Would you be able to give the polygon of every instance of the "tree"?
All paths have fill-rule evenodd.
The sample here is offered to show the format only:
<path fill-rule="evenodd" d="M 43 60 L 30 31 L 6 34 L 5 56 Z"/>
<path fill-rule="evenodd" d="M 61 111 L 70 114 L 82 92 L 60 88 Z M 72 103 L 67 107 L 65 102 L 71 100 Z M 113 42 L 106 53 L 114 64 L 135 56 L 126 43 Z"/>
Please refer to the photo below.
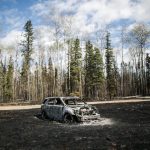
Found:
<path fill-rule="evenodd" d="M 25 31 L 24 35 L 24 39 L 25 38 L 23 42 L 22 40 L 22 45 L 23 49 L 22 47 L 23 62 L 21 74 L 22 87 L 23 91 L 23 99 L 26 100 L 30 100 L 30 67 L 31 55 L 33 51 L 33 29 L 32 25 L 31 20 L 28 20 L 25 25 L 24 28 Z"/>
<path fill-rule="evenodd" d="M 85 63 L 84 72 L 85 80 L 84 89 L 84 93 L 85 97 L 90 98 L 92 97 L 92 90 L 93 78 L 94 74 L 93 76 L 94 70 L 94 53 L 93 46 L 89 40 L 87 43 L 86 41 L 86 45 L 85 58 Z"/>
<path fill-rule="evenodd" d="M 48 96 L 53 96 L 54 95 L 53 90 L 54 92 L 54 73 L 53 64 L 51 58 L 52 57 L 49 57 L 48 68 Z"/>
<path fill-rule="evenodd" d="M 40 86 L 44 87 L 42 89 L 43 91 L 42 92 L 43 94 L 42 99 L 47 96 L 48 96 L 48 72 L 46 64 L 45 63 L 42 67 L 42 75 L 41 73 L 42 77 L 42 85 Z"/>
<path fill-rule="evenodd" d="M 121 45 L 121 78 L 120 85 L 121 89 L 120 87 L 121 91 L 121 96 L 124 96 L 124 69 L 123 71 L 124 67 L 124 44 L 125 44 L 127 40 L 126 33 L 126 27 L 124 26 L 122 26 L 121 33 L 121 41 L 120 39 Z"/>
<path fill-rule="evenodd" d="M 0 65 L 0 96 L 2 97 L 0 97 L 2 101 L 3 102 L 5 98 L 6 88 L 6 67 L 1 60 Z"/>
<path fill-rule="evenodd" d="M 147 85 L 146 83 L 147 91 L 147 95 L 150 95 L 150 58 L 149 54 L 146 54 L 146 81 Z"/>
<path fill-rule="evenodd" d="M 140 82 L 140 91 L 142 95 L 145 95 L 146 93 L 145 76 L 146 78 L 145 73 L 145 66 L 144 68 L 145 61 L 144 63 L 145 59 L 144 58 L 145 54 L 145 50 L 148 45 L 150 36 L 150 31 L 149 27 L 144 24 L 137 24 L 137 26 L 136 24 L 132 30 L 131 29 L 130 35 L 131 43 L 135 43 L 134 44 L 138 51 L 137 50 L 138 60 L 140 72 L 139 76 Z"/>
<path fill-rule="evenodd" d="M 98 48 L 93 48 L 93 46 L 89 40 L 86 44 L 86 48 L 85 61 L 85 65 L 84 69 L 85 79 L 85 97 L 92 98 L 97 98 L 101 96 L 100 94 L 102 94 L 102 87 L 104 79 L 103 66 L 103 62 L 102 57 Z"/>
<path fill-rule="evenodd" d="M 114 59 L 113 63 L 113 67 L 114 81 L 114 85 L 115 91 L 114 92 L 114 96 L 118 96 L 122 94 L 120 90 L 121 88 L 121 75 L 119 74 L 119 70 L 117 64 L 117 63 Z"/>
<path fill-rule="evenodd" d="M 58 70 L 55 66 L 54 73 L 54 95 L 58 96 L 60 92 L 61 91 L 57 91 L 59 90 L 58 87 Z"/>
<path fill-rule="evenodd" d="M 5 57 L 5 62 L 3 63 L 2 61 L 0 65 L 0 69 L 1 83 L 1 91 L 2 101 L 5 102 L 6 98 L 5 100 L 6 96 L 6 82 L 7 68 L 6 63 L 6 59 Z"/>
<path fill-rule="evenodd" d="M 12 101 L 13 95 L 13 79 L 14 67 L 12 57 L 10 57 L 9 64 L 8 65 L 8 69 L 6 73 L 6 92 L 5 96 L 6 100 L 10 101 L 11 99 Z"/>
<path fill-rule="evenodd" d="M 112 98 L 115 94 L 115 82 L 114 67 L 114 59 L 113 52 L 111 47 L 110 38 L 110 33 L 108 32 L 106 36 L 106 53 L 105 55 L 106 59 L 105 64 L 106 62 L 106 74 L 107 88 L 107 92 L 110 99 L 112 99 Z"/>
<path fill-rule="evenodd" d="M 99 98 L 97 97 L 102 97 L 102 90 L 103 92 L 102 87 L 104 86 L 102 86 L 104 82 L 104 78 L 103 65 L 103 61 L 102 57 L 98 48 L 94 48 L 94 69 L 93 67 L 94 73 L 93 79 L 94 91 L 92 91 L 96 93 L 94 93 L 94 97 Z"/>
<path fill-rule="evenodd" d="M 81 92 L 79 91 L 80 89 L 80 84 L 81 68 L 81 57 L 82 57 L 81 53 L 80 42 L 78 38 L 76 39 L 75 39 L 73 43 L 73 47 L 71 48 L 70 59 L 70 93 L 72 93 Z"/>
<path fill-rule="evenodd" d="M 3 79 L 3 73 L 2 62 L 0 62 L 0 98 L 2 102 L 3 100 L 3 95 L 2 97 L 3 93 L 2 83 Z"/>

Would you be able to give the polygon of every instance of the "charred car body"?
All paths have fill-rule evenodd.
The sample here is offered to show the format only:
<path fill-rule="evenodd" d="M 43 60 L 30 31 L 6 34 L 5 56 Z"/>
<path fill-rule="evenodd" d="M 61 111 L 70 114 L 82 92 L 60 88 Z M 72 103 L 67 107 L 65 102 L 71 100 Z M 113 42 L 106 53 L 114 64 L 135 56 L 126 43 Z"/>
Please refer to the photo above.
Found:
<path fill-rule="evenodd" d="M 87 120 L 93 120 L 98 119 L 100 118 L 100 114 L 98 112 L 96 107 L 94 106 L 89 105 L 82 101 L 81 100 L 79 97 L 46 97 L 41 106 L 41 111 L 42 117 L 47 118 L 51 119 L 49 120 L 62 121 L 68 123 L 75 122 L 73 121 L 80 122 Z"/>

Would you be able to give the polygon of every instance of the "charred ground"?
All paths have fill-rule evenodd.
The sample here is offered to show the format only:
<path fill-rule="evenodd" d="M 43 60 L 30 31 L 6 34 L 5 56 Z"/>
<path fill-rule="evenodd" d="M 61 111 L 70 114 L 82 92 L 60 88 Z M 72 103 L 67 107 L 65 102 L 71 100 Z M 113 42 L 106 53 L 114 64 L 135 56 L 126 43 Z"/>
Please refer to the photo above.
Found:
<path fill-rule="evenodd" d="M 131 149 L 138 150 L 149 149 L 150 145 L 150 102 L 142 102 L 138 103 L 110 104 L 105 104 L 97 105 L 98 108 L 103 120 L 95 123 L 71 124 L 71 125 L 54 122 L 47 120 L 38 119 L 37 115 L 40 111 L 40 109 L 36 109 L 9 111 L 0 111 L 0 149 L 26 149 L 28 150 L 33 149 L 37 150 L 52 149 L 70 150 L 71 149 L 93 149 L 97 150 L 106 149 Z"/>

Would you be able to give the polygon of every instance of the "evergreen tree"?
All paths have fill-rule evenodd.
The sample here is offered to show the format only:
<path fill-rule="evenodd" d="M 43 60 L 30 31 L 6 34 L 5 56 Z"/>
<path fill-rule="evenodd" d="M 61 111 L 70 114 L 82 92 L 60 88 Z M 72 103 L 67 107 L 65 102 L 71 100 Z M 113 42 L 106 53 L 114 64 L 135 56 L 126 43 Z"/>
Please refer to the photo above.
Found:
<path fill-rule="evenodd" d="M 78 94 L 80 87 L 80 83 L 81 67 L 81 57 L 82 57 L 81 53 L 80 42 L 78 38 L 76 39 L 75 39 L 73 43 L 73 47 L 72 47 L 70 55 L 71 55 L 70 60 L 70 93 L 75 93 L 77 92 Z"/>
<path fill-rule="evenodd" d="M 113 63 L 113 67 L 114 81 L 115 81 L 114 84 L 115 89 L 114 96 L 118 96 L 121 95 L 121 90 L 120 92 L 121 86 L 120 82 L 121 84 L 121 77 L 119 73 L 116 61 L 114 59 Z"/>
<path fill-rule="evenodd" d="M 9 64 L 8 65 L 8 69 L 6 75 L 6 95 L 5 96 L 8 101 L 12 100 L 13 96 L 13 77 L 14 69 L 12 57 L 10 57 Z"/>
<path fill-rule="evenodd" d="M 103 68 L 103 62 L 102 57 L 98 48 L 93 48 L 93 46 L 89 40 L 86 44 L 86 48 L 85 61 L 85 97 L 92 98 L 99 98 L 101 93 L 102 95 L 101 88 L 103 84 L 104 79 Z"/>
<path fill-rule="evenodd" d="M 59 91 L 58 86 L 58 69 L 56 67 L 54 70 L 54 92 L 53 92 L 55 96 L 58 96 L 59 92 L 58 89 Z"/>
<path fill-rule="evenodd" d="M 39 85 L 40 81 L 39 83 L 39 70 L 37 62 L 36 61 L 35 66 L 36 68 L 34 72 L 35 84 L 35 99 L 37 100 L 41 100 L 39 99 L 40 97 L 40 93 L 41 87 Z"/>
<path fill-rule="evenodd" d="M 147 85 L 146 83 L 147 87 L 147 95 L 150 95 L 150 57 L 148 53 L 146 56 L 146 81 Z"/>
<path fill-rule="evenodd" d="M 2 103 L 3 99 L 3 88 L 2 84 L 3 78 L 3 71 L 2 62 L 0 62 L 0 99 Z"/>
<path fill-rule="evenodd" d="M 106 73 L 107 89 L 107 93 L 110 99 L 112 99 L 112 98 L 115 94 L 115 82 L 114 67 L 114 61 L 113 52 L 111 47 L 110 38 L 110 33 L 108 32 L 106 36 L 106 53 L 105 55 L 106 59 L 105 64 L 106 62 Z"/>
<path fill-rule="evenodd" d="M 85 61 L 85 83 L 84 87 L 85 89 L 85 97 L 91 98 L 93 94 L 92 91 L 93 82 L 94 76 L 94 65 L 95 67 L 94 60 L 94 51 L 93 46 L 89 40 L 87 43 L 86 41 L 86 46 Z"/>
<path fill-rule="evenodd" d="M 1 99 L 3 103 L 5 101 L 6 93 L 6 72 L 7 72 L 6 68 L 6 64 L 4 64 L 1 60 L 0 65 L 0 85 L 1 95 Z"/>
<path fill-rule="evenodd" d="M 23 47 L 22 52 L 23 58 L 23 62 L 21 74 L 22 87 L 23 91 L 23 96 L 24 100 L 25 100 L 29 99 L 30 101 L 30 77 L 29 79 L 30 71 L 30 67 L 31 55 L 33 51 L 33 29 L 32 24 L 30 19 L 29 21 L 27 21 L 24 27 L 25 32 L 24 36 L 25 40 L 21 43 Z"/>
<path fill-rule="evenodd" d="M 103 60 L 99 50 L 98 48 L 94 48 L 94 66 L 93 71 L 94 69 L 93 75 L 94 73 L 93 80 L 94 89 L 93 89 L 94 91 L 93 92 L 95 97 L 98 97 L 96 98 L 100 97 L 100 94 L 102 94 L 102 87 L 104 80 L 103 64 Z"/>
<path fill-rule="evenodd" d="M 42 100 L 43 98 L 48 96 L 48 71 L 45 63 L 42 67 L 42 83 L 43 89 L 42 87 L 43 91 L 43 93 L 42 91 L 43 95 Z"/>
<path fill-rule="evenodd" d="M 48 64 L 48 96 L 53 96 L 54 92 L 53 94 L 54 88 L 54 71 L 52 61 L 50 56 Z"/>

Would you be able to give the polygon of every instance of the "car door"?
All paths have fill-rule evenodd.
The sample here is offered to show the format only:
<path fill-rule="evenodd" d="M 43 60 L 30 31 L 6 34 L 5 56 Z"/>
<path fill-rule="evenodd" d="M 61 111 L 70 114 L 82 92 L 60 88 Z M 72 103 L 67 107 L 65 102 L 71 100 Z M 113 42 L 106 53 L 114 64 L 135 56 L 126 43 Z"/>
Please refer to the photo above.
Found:
<path fill-rule="evenodd" d="M 54 111 L 55 99 L 49 99 L 46 104 L 46 113 L 49 118 L 53 120 L 54 118 Z"/>
<path fill-rule="evenodd" d="M 55 100 L 55 104 L 53 105 L 53 109 L 54 115 L 53 113 L 55 120 L 57 120 L 61 121 L 63 118 L 63 113 L 64 105 L 61 100 L 60 98 L 56 98 Z"/>

